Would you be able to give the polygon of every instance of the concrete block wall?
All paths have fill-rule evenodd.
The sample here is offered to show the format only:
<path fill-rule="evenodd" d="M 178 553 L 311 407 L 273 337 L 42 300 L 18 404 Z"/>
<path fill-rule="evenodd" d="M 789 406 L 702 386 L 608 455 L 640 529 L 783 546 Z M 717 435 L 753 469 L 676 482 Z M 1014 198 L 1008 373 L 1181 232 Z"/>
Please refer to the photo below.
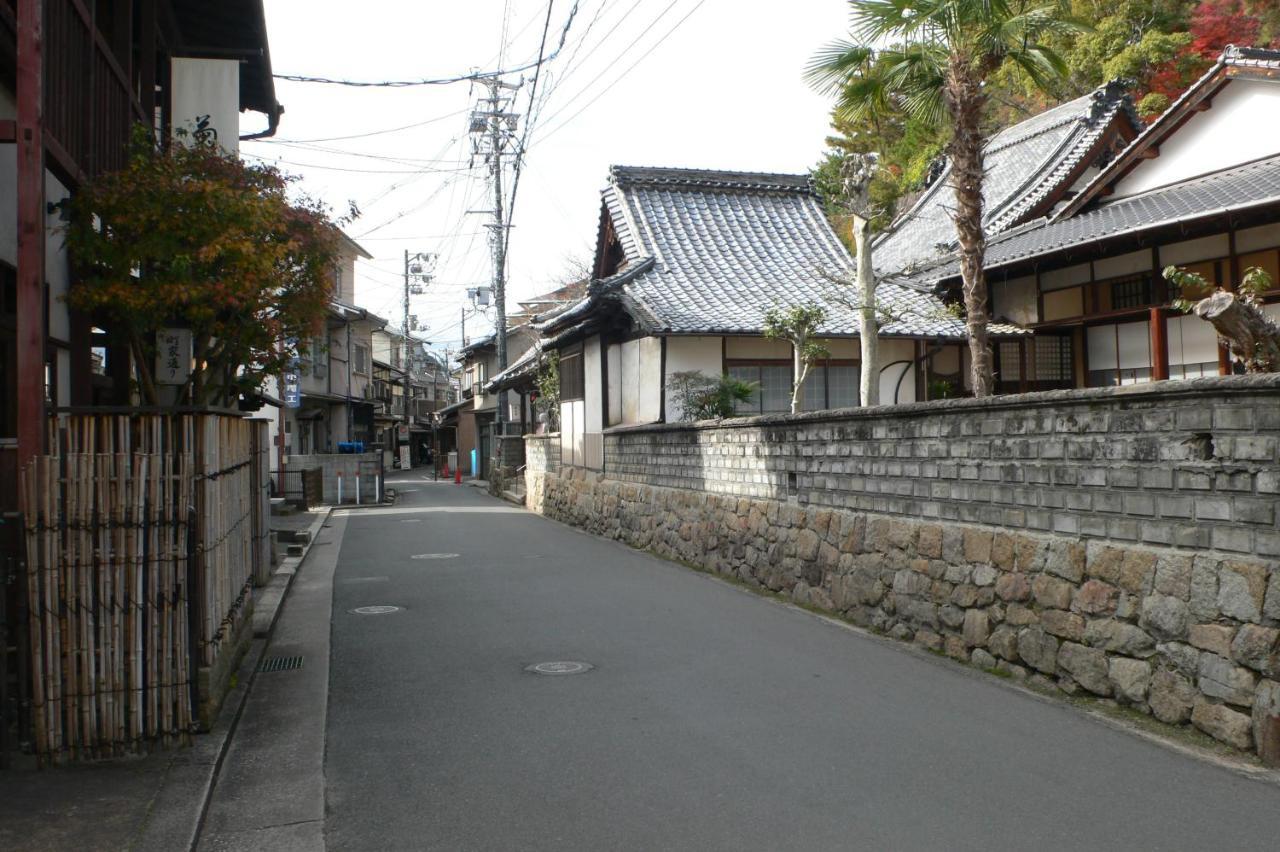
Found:
<path fill-rule="evenodd" d="M 559 458 L 538 438 L 527 443 L 529 506 L 558 520 L 788 596 L 882 633 L 1048 688 L 1105 697 L 1172 725 L 1190 725 L 1235 748 L 1253 750 L 1280 766 L 1280 562 L 1274 555 L 1280 377 L 1239 377 L 1120 391 L 1090 391 L 904 406 L 851 413 L 614 430 L 607 436 L 605 473 L 551 466 Z M 1149 536 L 1148 525 L 1163 525 L 1169 533 Z"/>
<path fill-rule="evenodd" d="M 1087 539 L 1276 557 L 1280 550 L 1280 375 L 1214 378 L 1114 388 L 1050 392 L 980 400 L 966 399 L 848 411 L 729 420 L 718 423 L 631 427 L 611 430 L 606 437 L 605 470 L 610 479 L 907 517 L 979 523 L 1017 531 L 1054 532 Z"/>
<path fill-rule="evenodd" d="M 361 503 L 371 503 L 377 500 L 379 487 L 375 476 L 368 475 L 371 470 L 377 471 L 380 452 L 368 452 L 361 454 L 320 454 L 287 456 L 286 470 L 298 470 L 321 469 L 323 477 L 323 502 L 328 505 L 338 505 L 338 472 L 343 474 L 342 503 L 356 503 L 356 474 L 361 473 L 359 489 Z"/>

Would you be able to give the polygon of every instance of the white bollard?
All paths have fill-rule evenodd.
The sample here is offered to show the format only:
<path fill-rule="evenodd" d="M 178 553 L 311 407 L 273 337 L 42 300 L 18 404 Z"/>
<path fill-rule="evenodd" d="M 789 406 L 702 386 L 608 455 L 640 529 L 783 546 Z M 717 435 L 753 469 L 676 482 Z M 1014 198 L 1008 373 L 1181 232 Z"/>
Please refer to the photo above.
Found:
<path fill-rule="evenodd" d="M 358 471 L 355 476 L 356 484 L 355 501 L 358 506 L 361 502 L 361 476 Z"/>
<path fill-rule="evenodd" d="M 343 479 L 342 472 L 340 469 L 337 473 L 337 502 L 340 506 L 343 501 Z"/>

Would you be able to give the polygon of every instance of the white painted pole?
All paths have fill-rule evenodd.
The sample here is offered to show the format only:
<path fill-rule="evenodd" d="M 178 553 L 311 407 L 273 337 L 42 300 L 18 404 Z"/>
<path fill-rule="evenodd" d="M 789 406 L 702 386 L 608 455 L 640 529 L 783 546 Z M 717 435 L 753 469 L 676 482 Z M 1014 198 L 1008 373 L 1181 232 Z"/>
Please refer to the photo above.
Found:
<path fill-rule="evenodd" d="M 337 470 L 337 501 L 339 505 L 343 503 L 343 485 L 342 470 Z"/>
<path fill-rule="evenodd" d="M 355 476 L 356 484 L 355 501 L 358 506 L 361 502 L 361 476 L 358 471 Z"/>

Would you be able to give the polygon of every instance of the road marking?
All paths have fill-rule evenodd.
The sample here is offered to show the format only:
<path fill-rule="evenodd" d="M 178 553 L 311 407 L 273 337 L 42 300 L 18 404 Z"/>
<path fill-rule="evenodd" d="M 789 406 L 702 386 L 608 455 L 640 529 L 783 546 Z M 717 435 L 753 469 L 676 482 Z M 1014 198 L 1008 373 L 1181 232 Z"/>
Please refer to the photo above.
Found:
<path fill-rule="evenodd" d="M 372 576 L 370 577 L 360 577 L 346 578 L 339 581 L 340 583 L 349 584 L 388 582 L 390 577 L 384 576 Z"/>
<path fill-rule="evenodd" d="M 525 509 L 514 507 L 492 506 L 442 506 L 438 507 L 375 508 L 347 510 L 338 510 L 333 513 L 344 517 L 378 515 L 403 515 L 436 513 L 481 514 L 529 514 Z"/>
<path fill-rule="evenodd" d="M 349 611 L 353 614 L 368 615 L 375 615 L 388 614 L 400 611 L 399 607 L 387 605 L 374 605 L 355 608 Z"/>
<path fill-rule="evenodd" d="M 439 560 L 456 558 L 460 555 L 456 553 L 424 553 L 411 556 L 411 559 L 418 560 Z"/>

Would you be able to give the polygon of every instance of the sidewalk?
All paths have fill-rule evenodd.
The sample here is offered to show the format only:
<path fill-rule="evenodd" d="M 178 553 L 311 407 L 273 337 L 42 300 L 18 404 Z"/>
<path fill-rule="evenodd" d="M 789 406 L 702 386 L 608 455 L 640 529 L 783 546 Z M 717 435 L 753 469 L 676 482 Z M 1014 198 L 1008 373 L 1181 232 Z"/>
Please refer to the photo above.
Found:
<path fill-rule="evenodd" d="M 0 850 L 134 850 L 180 852 L 191 849 L 204 816 L 208 797 L 240 715 L 281 603 L 295 574 L 307 558 L 329 516 L 329 506 L 312 511 L 271 517 L 272 529 L 310 530 L 310 540 L 301 556 L 281 559 L 268 586 L 255 590 L 254 640 L 240 665 L 212 731 L 196 736 L 192 747 L 142 756 L 38 770 L 33 759 L 20 758 L 13 769 L 0 771 Z"/>

